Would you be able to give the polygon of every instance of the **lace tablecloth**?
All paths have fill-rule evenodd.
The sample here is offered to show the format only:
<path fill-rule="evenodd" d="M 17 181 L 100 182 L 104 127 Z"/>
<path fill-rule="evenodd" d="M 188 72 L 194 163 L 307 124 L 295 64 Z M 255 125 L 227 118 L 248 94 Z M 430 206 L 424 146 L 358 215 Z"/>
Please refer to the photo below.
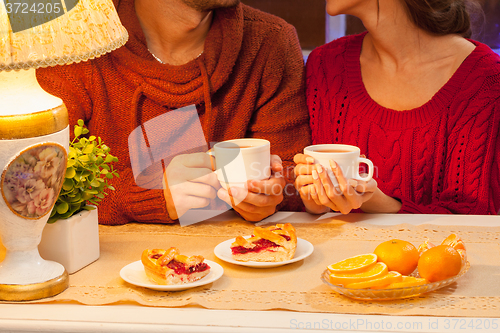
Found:
<path fill-rule="evenodd" d="M 74 301 L 88 305 L 103 305 L 129 303 L 158 307 L 179 307 L 194 306 L 212 309 L 264 310 L 281 309 L 304 312 L 362 314 L 409 315 L 478 317 L 500 317 L 500 227 L 477 227 L 399 224 L 392 226 L 378 226 L 364 222 L 348 223 L 336 218 L 332 218 L 312 223 L 294 223 L 299 237 L 314 244 L 314 253 L 303 261 L 276 268 L 261 269 L 245 267 L 226 263 L 216 258 L 213 251 L 216 245 L 235 236 L 251 234 L 254 227 L 251 223 L 235 219 L 223 222 L 205 222 L 190 226 L 129 224 L 122 226 L 100 226 L 101 257 L 98 261 L 70 276 L 70 287 L 62 293 L 52 298 L 35 301 L 33 303 Z M 458 233 L 466 244 L 470 270 L 454 284 L 434 292 L 411 298 L 393 301 L 358 301 L 337 294 L 321 281 L 320 277 L 327 265 L 353 255 L 372 252 L 380 242 L 394 238 L 410 241 L 417 246 L 426 239 L 437 244 L 451 233 Z M 224 274 L 219 280 L 207 285 L 184 291 L 172 292 L 156 291 L 132 285 L 121 279 L 119 273 L 122 267 L 140 259 L 142 251 L 147 248 L 167 248 L 173 246 L 178 247 L 183 255 L 201 254 L 207 259 L 218 262 L 224 269 Z"/>

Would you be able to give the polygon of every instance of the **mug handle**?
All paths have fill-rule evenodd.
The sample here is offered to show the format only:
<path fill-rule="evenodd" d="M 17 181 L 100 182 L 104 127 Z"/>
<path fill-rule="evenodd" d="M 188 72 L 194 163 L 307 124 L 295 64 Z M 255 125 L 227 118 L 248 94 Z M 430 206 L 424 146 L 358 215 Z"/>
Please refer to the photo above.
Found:
<path fill-rule="evenodd" d="M 362 163 L 364 163 L 368 165 L 368 175 L 365 177 L 361 177 L 361 175 L 359 175 L 359 170 L 358 172 L 358 176 L 360 180 L 367 181 L 371 180 L 373 178 L 374 168 L 372 161 L 366 158 L 360 157 L 358 160 L 358 165 Z"/>
<path fill-rule="evenodd" d="M 213 148 L 209 150 L 205 153 L 208 154 L 210 156 L 211 166 L 212 171 L 215 171 L 216 169 L 215 164 L 216 166 L 215 161 L 215 154 L 213 150 Z"/>

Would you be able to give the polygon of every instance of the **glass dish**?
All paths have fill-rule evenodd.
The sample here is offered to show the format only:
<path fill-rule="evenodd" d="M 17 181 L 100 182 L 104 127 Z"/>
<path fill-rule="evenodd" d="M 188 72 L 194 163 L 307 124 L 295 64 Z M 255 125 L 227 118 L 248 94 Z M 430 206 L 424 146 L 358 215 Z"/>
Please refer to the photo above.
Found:
<path fill-rule="evenodd" d="M 325 270 L 320 279 L 333 290 L 338 293 L 348 297 L 360 300 L 392 300 L 413 297 L 442 288 L 451 284 L 465 274 L 470 269 L 470 264 L 468 261 L 457 275 L 447 279 L 423 285 L 392 289 L 352 289 L 332 284 L 329 280 L 329 271 Z M 412 274 L 412 276 L 420 277 L 417 274 Z"/>

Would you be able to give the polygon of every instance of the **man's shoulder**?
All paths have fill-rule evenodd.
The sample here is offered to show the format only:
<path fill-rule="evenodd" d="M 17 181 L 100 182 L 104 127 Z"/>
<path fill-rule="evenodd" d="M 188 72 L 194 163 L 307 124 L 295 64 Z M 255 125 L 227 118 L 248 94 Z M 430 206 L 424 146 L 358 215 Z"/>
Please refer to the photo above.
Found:
<path fill-rule="evenodd" d="M 278 29 L 280 30 L 284 28 L 289 29 L 294 29 L 293 25 L 287 22 L 283 19 L 277 16 L 246 5 L 242 3 L 243 17 L 245 24 L 253 24 L 260 25 L 264 28 L 274 30 Z"/>

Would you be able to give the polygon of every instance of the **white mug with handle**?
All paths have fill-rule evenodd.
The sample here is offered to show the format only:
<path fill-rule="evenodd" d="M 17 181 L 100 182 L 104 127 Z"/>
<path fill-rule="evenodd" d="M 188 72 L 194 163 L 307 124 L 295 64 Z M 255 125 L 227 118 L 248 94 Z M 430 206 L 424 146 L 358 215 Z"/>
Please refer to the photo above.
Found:
<path fill-rule="evenodd" d="M 271 175 L 270 158 L 270 143 L 268 140 L 253 138 L 243 138 L 220 142 L 214 145 L 214 147 L 207 153 L 215 158 L 215 168 L 217 175 L 222 187 L 227 190 L 231 186 L 246 188 L 246 184 L 248 180 L 260 180 L 269 179 Z"/>
<path fill-rule="evenodd" d="M 338 183 L 336 177 L 331 170 L 330 161 L 331 160 L 335 161 L 340 168 L 346 180 L 351 179 L 355 179 L 364 181 L 368 181 L 373 178 L 374 168 L 373 162 L 366 158 L 360 156 L 360 150 L 358 147 L 344 144 L 320 144 L 306 147 L 304 150 L 304 154 L 313 157 L 316 164 L 320 164 L 326 169 L 331 180 L 334 186 L 338 189 Z M 361 176 L 359 173 L 359 166 L 362 162 L 368 166 L 368 172 L 366 176 Z"/>

